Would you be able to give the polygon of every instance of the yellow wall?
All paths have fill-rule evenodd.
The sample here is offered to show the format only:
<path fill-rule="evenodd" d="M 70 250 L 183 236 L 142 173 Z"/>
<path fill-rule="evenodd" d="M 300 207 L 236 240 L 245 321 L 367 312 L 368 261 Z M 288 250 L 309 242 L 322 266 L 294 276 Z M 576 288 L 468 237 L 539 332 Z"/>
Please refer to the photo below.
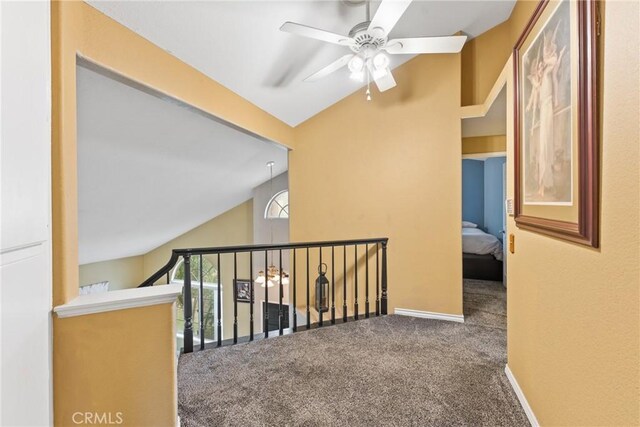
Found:
<path fill-rule="evenodd" d="M 638 226 L 640 222 L 639 151 L 639 87 L 638 56 L 640 11 L 638 2 L 615 2 L 606 3 L 604 26 L 604 61 L 601 176 L 601 248 L 593 249 L 520 230 L 510 217 L 507 230 L 515 235 L 516 253 L 508 256 L 508 363 L 541 425 L 640 425 L 639 292 L 640 240 Z M 508 108 L 508 195 L 513 198 L 513 111 Z M 510 77 L 508 91 L 508 105 L 512 105 L 513 89 Z"/>
<path fill-rule="evenodd" d="M 399 86 L 382 94 L 373 89 L 373 102 L 365 101 L 364 90 L 360 90 L 296 127 L 296 149 L 289 154 L 291 225 L 291 241 L 306 241 L 389 236 L 389 312 L 395 307 L 458 314 L 462 314 L 461 239 L 460 235 L 461 195 L 460 55 L 421 55 L 393 71 Z"/>
<path fill-rule="evenodd" d="M 513 46 L 510 42 L 510 20 L 505 22 L 470 40 L 466 43 L 462 51 L 462 84 L 461 93 L 463 106 L 479 104 L 483 102 L 491 89 L 496 79 L 510 55 Z"/>
<path fill-rule="evenodd" d="M 519 0 L 516 4 L 509 19 L 503 23 L 495 27 L 466 43 L 462 51 L 461 98 L 463 106 L 481 104 L 487 96 L 509 57 L 516 42 L 538 3 L 538 1 L 526 0 Z"/>
<path fill-rule="evenodd" d="M 506 152 L 506 135 L 494 135 L 490 136 L 472 137 L 462 138 L 462 155 L 471 154 L 477 154 L 497 152 Z"/>
<path fill-rule="evenodd" d="M 206 247 L 253 244 L 253 200 L 251 199 L 224 213 L 202 225 L 180 236 L 144 255 L 144 278 L 149 277 L 169 261 L 172 249 L 200 247 Z M 221 255 L 221 279 L 223 295 L 223 339 L 233 338 L 233 254 Z M 238 333 L 240 337 L 249 334 L 249 304 L 238 303 Z M 248 254 L 239 254 L 237 259 L 238 271 L 238 279 L 251 279 Z M 257 304 L 254 309 L 255 330 L 258 331 L 259 308 Z M 217 264 L 216 256 L 210 255 L 206 257 L 215 265 Z M 256 295 L 256 304 L 260 303 L 260 295 Z M 158 282 L 165 283 L 167 279 L 163 279 Z"/>
<path fill-rule="evenodd" d="M 109 287 L 110 290 L 124 289 L 138 286 L 144 279 L 143 256 L 135 256 L 112 260 L 81 265 L 79 268 L 79 284 L 82 286 L 107 280 L 110 282 Z"/>
<path fill-rule="evenodd" d="M 274 141 L 293 147 L 293 129 L 143 38 L 81 1 L 53 1 L 51 7 L 52 51 L 52 207 L 53 306 L 62 305 L 77 296 L 79 285 L 78 267 L 76 113 L 76 54 L 133 80 Z M 54 412 L 57 425 L 68 425 L 69 412 L 81 406 L 91 408 L 99 404 L 128 411 L 131 425 L 167 425 L 175 422 L 175 395 L 175 376 L 172 372 L 175 343 L 173 311 L 162 310 L 146 315 L 151 309 L 144 307 L 135 315 L 133 309 L 97 316 L 95 320 L 79 319 L 57 319 L 54 323 L 53 365 L 54 379 Z M 170 342 L 159 338 L 170 334 Z"/>
<path fill-rule="evenodd" d="M 54 370 L 54 421 L 56 426 L 74 426 L 73 413 L 80 412 L 112 413 L 112 420 L 116 420 L 116 412 L 122 413 L 123 426 L 175 426 L 177 406 L 175 362 L 175 304 L 157 305 L 60 319 L 54 316 L 54 340 L 56 344 Z"/>
<path fill-rule="evenodd" d="M 251 199 L 151 251 L 144 255 L 89 264 L 80 266 L 80 284 L 84 285 L 105 280 L 110 280 L 110 290 L 130 288 L 136 287 L 168 262 L 172 249 L 253 244 L 253 200 Z M 223 255 L 221 259 L 223 294 L 223 339 L 231 338 L 233 333 L 233 255 Z M 238 332 L 240 336 L 249 334 L 249 304 L 238 303 Z M 249 268 L 249 258 L 247 254 L 238 254 L 238 279 L 251 279 Z M 259 314 L 259 305 L 264 298 L 259 288 L 257 288 L 256 303 L 254 317 L 256 331 L 261 330 L 262 326 Z M 215 266 L 218 262 L 215 255 L 206 256 Z M 164 277 L 156 283 L 167 283 Z M 272 295 L 269 299 L 278 299 Z"/>
<path fill-rule="evenodd" d="M 76 115 L 76 55 L 80 55 L 91 61 L 209 113 L 270 139 L 289 146 L 293 147 L 293 129 L 176 58 L 160 48 L 81 1 L 52 1 L 52 159 L 53 283 L 53 306 L 64 303 L 76 296 L 78 290 L 77 206 Z"/>

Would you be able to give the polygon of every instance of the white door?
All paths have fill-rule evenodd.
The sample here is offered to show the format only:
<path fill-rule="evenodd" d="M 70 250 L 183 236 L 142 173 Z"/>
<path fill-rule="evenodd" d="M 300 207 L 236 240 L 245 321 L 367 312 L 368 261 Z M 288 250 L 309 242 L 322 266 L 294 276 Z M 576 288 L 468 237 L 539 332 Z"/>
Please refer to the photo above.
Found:
<path fill-rule="evenodd" d="M 50 233 L 50 170 L 51 121 L 50 2 L 0 2 L 0 112 L 0 385 L 0 426 L 43 426 L 52 424 L 51 413 L 51 307 L 52 303 Z"/>

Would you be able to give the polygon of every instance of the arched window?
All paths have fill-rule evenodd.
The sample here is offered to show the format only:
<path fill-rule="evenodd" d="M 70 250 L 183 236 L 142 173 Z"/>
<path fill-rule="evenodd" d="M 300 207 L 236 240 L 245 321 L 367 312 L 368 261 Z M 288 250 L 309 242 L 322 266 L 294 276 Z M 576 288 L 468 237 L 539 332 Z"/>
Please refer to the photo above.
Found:
<path fill-rule="evenodd" d="M 284 190 L 279 192 L 273 196 L 267 205 L 265 211 L 265 219 L 271 219 L 282 218 L 284 219 L 289 218 L 289 203 L 288 190 Z"/>
<path fill-rule="evenodd" d="M 202 259 L 202 264 L 203 282 L 209 285 L 217 284 L 218 280 L 217 270 L 212 262 L 203 256 Z M 191 278 L 192 286 L 200 282 L 200 256 L 192 256 L 190 269 L 191 271 Z M 181 258 L 173 270 L 171 282 L 174 283 L 183 283 L 184 279 L 184 258 Z"/>

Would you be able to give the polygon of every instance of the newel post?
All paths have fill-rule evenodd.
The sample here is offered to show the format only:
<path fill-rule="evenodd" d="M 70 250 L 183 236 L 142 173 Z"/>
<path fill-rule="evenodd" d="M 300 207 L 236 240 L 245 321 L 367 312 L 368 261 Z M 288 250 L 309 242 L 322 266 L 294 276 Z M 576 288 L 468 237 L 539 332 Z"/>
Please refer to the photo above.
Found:
<path fill-rule="evenodd" d="M 381 276 L 382 274 L 381 281 L 381 315 L 387 315 L 387 299 L 388 295 L 387 290 L 387 241 L 382 242 L 382 271 Z"/>
<path fill-rule="evenodd" d="M 193 352 L 193 335 L 192 312 L 191 278 L 190 254 L 186 254 L 184 257 L 184 278 L 183 299 L 184 329 L 183 348 L 185 353 Z"/>

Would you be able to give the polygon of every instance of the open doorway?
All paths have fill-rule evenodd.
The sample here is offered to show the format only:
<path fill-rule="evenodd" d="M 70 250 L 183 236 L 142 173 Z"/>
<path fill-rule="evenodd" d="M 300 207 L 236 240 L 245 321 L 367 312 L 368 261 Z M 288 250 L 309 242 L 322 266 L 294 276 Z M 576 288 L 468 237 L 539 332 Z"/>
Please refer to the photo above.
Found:
<path fill-rule="evenodd" d="M 463 119 L 462 134 L 462 216 L 461 220 L 463 277 L 464 281 L 463 305 L 466 322 L 479 323 L 506 329 L 506 258 L 504 250 L 506 231 L 506 216 L 505 209 L 506 185 L 506 91 L 503 86 L 488 110 L 483 116 Z"/>
<path fill-rule="evenodd" d="M 265 206 L 272 195 L 263 189 L 287 190 L 288 149 L 180 101 L 79 57 L 76 70 L 77 90 L 78 246 L 80 295 L 135 288 L 144 283 L 171 260 L 174 249 L 251 245 L 262 239 L 261 243 L 268 243 L 268 239 L 260 237 L 268 230 L 260 220 L 265 214 Z M 252 324 L 256 331 L 262 329 L 261 319 L 253 315 L 248 296 L 261 267 L 251 265 L 251 254 L 245 252 L 237 254 L 201 254 L 190 257 L 191 302 L 193 338 L 195 344 L 211 344 L 234 337 L 234 321 L 240 325 L 236 332 L 239 337 L 249 337 Z M 184 284 L 187 274 L 181 257 L 155 284 Z M 185 299 L 180 295 L 176 307 L 177 348 L 182 347 L 184 325 L 188 323 L 184 313 Z M 276 204 L 279 224 L 287 233 L 276 238 L 288 241 L 288 221 L 281 219 L 289 208 L 281 193 Z M 256 305 L 260 303 L 259 283 L 254 292 Z M 272 164 L 271 172 L 266 166 Z"/>

